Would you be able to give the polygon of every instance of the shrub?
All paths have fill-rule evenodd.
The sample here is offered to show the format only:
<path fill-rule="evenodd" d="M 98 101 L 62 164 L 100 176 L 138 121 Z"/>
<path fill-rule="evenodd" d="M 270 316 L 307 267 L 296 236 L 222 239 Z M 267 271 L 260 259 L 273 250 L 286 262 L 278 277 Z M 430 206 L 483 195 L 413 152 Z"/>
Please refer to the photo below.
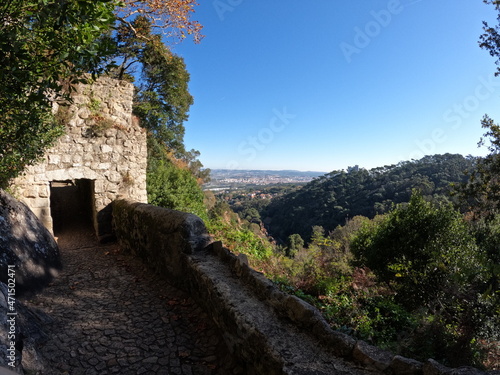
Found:
<path fill-rule="evenodd" d="M 486 270 L 485 259 L 461 214 L 448 205 L 435 205 L 424 200 L 421 195 L 414 193 L 408 205 L 399 205 L 379 223 L 375 225 L 365 225 L 353 239 L 351 247 L 359 262 L 372 269 L 379 279 L 391 287 L 394 293 L 394 301 L 412 314 L 419 323 L 419 329 L 411 347 L 415 349 L 422 345 L 433 353 L 433 357 L 440 355 L 454 365 L 470 364 L 477 360 L 479 353 L 475 344 L 485 323 L 484 316 L 478 312 L 484 304 L 480 293 L 486 284 Z M 422 343 L 421 340 L 427 340 L 429 345 Z"/>
<path fill-rule="evenodd" d="M 204 204 L 204 195 L 196 180 L 189 170 L 182 169 L 177 167 L 167 160 L 162 160 L 150 158 L 148 163 L 147 182 L 148 203 L 163 207 L 192 213 L 197 215 L 206 220 L 208 218 Z"/>
<path fill-rule="evenodd" d="M 475 243 L 474 239 L 461 215 L 450 206 L 436 206 L 426 201 L 418 194 L 414 194 L 408 204 L 399 206 L 377 225 L 364 226 L 353 240 L 351 248 L 361 263 L 369 267 L 383 281 L 390 284 L 398 294 L 398 300 L 412 310 L 424 306 L 433 309 L 440 305 L 446 305 L 452 296 L 465 291 L 464 289 L 478 281 L 484 271 L 482 255 Z"/>

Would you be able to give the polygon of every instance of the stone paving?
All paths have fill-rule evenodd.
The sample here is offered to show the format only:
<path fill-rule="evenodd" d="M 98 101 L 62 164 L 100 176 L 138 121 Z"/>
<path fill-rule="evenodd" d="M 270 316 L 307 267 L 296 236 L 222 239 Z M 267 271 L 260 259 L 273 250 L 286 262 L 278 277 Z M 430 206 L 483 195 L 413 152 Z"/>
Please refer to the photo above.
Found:
<path fill-rule="evenodd" d="M 202 375 L 217 374 L 244 374 L 243 370 L 228 352 L 218 331 L 206 314 L 184 293 L 170 285 L 160 277 L 152 274 L 139 260 L 122 253 L 116 244 L 104 245 L 97 244 L 90 233 L 66 232 L 59 240 L 63 269 L 57 279 L 40 293 L 23 301 L 26 305 L 48 315 L 52 321 L 43 328 L 50 338 L 40 349 L 45 370 L 38 372 L 39 375 L 49 375 L 163 374 Z"/>

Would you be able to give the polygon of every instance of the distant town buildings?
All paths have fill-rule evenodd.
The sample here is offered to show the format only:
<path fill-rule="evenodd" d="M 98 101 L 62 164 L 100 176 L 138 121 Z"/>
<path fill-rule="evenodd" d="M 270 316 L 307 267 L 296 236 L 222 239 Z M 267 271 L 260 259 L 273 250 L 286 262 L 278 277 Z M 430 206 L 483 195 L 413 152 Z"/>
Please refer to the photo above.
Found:
<path fill-rule="evenodd" d="M 287 171 L 277 171 L 274 173 L 271 171 L 235 171 L 217 170 L 212 172 L 210 182 L 204 185 L 204 189 L 207 190 L 218 191 L 248 186 L 260 186 L 277 184 L 306 183 L 323 174 L 322 172 L 309 172 Z"/>

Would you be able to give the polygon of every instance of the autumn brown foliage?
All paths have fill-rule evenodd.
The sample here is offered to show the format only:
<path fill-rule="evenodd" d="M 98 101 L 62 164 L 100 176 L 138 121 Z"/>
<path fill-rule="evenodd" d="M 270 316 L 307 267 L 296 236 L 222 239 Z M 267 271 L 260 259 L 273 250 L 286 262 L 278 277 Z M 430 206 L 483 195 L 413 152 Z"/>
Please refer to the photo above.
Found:
<path fill-rule="evenodd" d="M 203 26 L 197 21 L 191 19 L 192 14 L 195 12 L 195 7 L 199 4 L 194 0 L 124 0 L 125 6 L 118 9 L 118 15 L 121 21 L 130 25 L 129 20 L 139 15 L 146 17 L 150 21 L 153 28 L 161 29 L 164 35 L 171 40 L 176 41 L 185 39 L 189 34 L 197 44 L 204 37 L 201 33 Z"/>

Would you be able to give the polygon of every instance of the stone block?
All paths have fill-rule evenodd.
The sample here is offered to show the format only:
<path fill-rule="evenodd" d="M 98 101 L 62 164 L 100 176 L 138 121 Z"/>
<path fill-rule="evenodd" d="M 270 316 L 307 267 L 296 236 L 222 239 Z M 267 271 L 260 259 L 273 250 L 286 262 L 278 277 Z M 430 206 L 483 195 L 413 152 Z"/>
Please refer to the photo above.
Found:
<path fill-rule="evenodd" d="M 94 183 L 94 192 L 97 193 L 104 193 L 106 190 L 106 185 L 104 180 L 96 180 Z"/>
<path fill-rule="evenodd" d="M 83 154 L 83 145 L 79 144 L 72 144 L 69 150 L 70 153 L 74 155 L 79 154 Z"/>
<path fill-rule="evenodd" d="M 100 161 L 104 163 L 110 162 L 111 160 L 111 153 L 103 153 L 99 155 L 98 156 Z"/>
<path fill-rule="evenodd" d="M 123 154 L 123 146 L 117 143 L 113 147 L 114 153 L 121 155 Z"/>
<path fill-rule="evenodd" d="M 49 185 L 43 185 L 38 187 L 38 194 L 40 198 L 49 198 Z"/>
<path fill-rule="evenodd" d="M 30 198 L 28 202 L 29 202 L 28 206 L 30 207 L 37 208 L 43 208 L 50 207 L 50 200 L 47 198 Z"/>
<path fill-rule="evenodd" d="M 122 164 L 120 162 L 122 158 L 121 155 L 115 152 L 114 152 L 110 154 L 110 161 L 116 164 L 118 166 Z"/>
<path fill-rule="evenodd" d="M 389 367 L 391 363 L 393 356 L 391 353 L 370 345 L 360 339 L 356 344 L 353 351 L 353 356 L 354 360 L 369 368 L 379 371 L 386 371 Z"/>
<path fill-rule="evenodd" d="M 76 154 L 72 156 L 72 161 L 74 165 L 75 167 L 76 165 L 74 164 L 78 164 L 80 166 L 83 160 L 83 158 L 81 154 Z"/>
<path fill-rule="evenodd" d="M 97 168 L 95 169 L 102 170 L 110 170 L 111 168 L 111 163 L 98 163 Z"/>
<path fill-rule="evenodd" d="M 403 375 L 423 375 L 423 363 L 415 360 L 396 355 L 392 360 L 390 366 L 391 370 L 394 374 Z"/>
<path fill-rule="evenodd" d="M 92 113 L 91 112 L 87 106 L 84 106 L 80 108 L 77 113 L 78 115 L 81 119 L 86 119 L 90 117 Z"/>
<path fill-rule="evenodd" d="M 58 141 L 61 143 L 71 143 L 72 141 L 72 137 L 70 137 L 70 136 L 66 134 L 66 135 L 61 136 Z"/>
<path fill-rule="evenodd" d="M 94 159 L 93 155 L 94 154 L 85 152 L 83 155 L 83 161 L 93 161 Z"/>
<path fill-rule="evenodd" d="M 27 189 L 23 191 L 22 195 L 26 198 L 37 198 L 38 196 L 38 192 L 36 188 L 34 187 L 28 187 Z"/>
<path fill-rule="evenodd" d="M 105 191 L 109 193 L 112 193 L 112 199 L 115 199 L 117 194 L 119 190 L 119 184 L 117 183 L 107 183 L 107 186 Z"/>
<path fill-rule="evenodd" d="M 64 153 L 66 154 L 62 154 L 61 158 L 61 162 L 64 163 L 71 163 L 72 161 L 72 155 L 69 153 Z"/>
<path fill-rule="evenodd" d="M 56 169 L 58 170 L 53 170 L 41 176 L 43 177 L 38 181 L 45 181 L 43 182 L 52 181 L 63 181 L 68 179 L 64 169 Z"/>
<path fill-rule="evenodd" d="M 115 171 L 112 171 L 107 174 L 108 181 L 109 181 L 113 183 L 118 183 L 122 182 L 123 178 L 121 174 Z"/>
<path fill-rule="evenodd" d="M 38 173 L 40 174 L 35 174 L 34 177 L 34 182 L 43 182 L 47 181 L 47 178 L 45 173 Z"/>
<path fill-rule="evenodd" d="M 306 324 L 314 317 L 316 310 L 309 304 L 303 300 L 295 296 L 291 295 L 286 298 L 285 303 L 285 308 L 287 312 L 289 317 L 295 322 L 301 325 Z"/>
<path fill-rule="evenodd" d="M 49 154 L 48 157 L 48 163 L 51 164 L 56 165 L 60 164 L 61 160 L 61 156 L 56 154 Z"/>
<path fill-rule="evenodd" d="M 113 149 L 110 145 L 106 144 L 104 144 L 100 146 L 101 152 L 104 153 L 109 153 L 113 151 Z"/>
<path fill-rule="evenodd" d="M 45 167 L 43 163 L 32 166 L 32 173 L 39 174 L 43 174 L 45 171 Z"/>

